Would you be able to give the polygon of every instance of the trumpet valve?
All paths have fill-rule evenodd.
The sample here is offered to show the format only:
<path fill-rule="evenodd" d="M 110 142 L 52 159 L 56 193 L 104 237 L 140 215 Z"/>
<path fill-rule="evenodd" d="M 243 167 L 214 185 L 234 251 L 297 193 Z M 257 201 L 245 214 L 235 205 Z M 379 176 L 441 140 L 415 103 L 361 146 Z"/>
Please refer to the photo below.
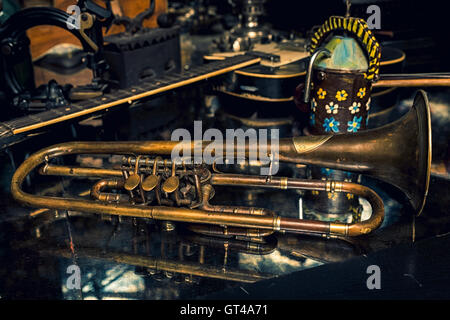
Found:
<path fill-rule="evenodd" d="M 142 189 L 145 191 L 151 191 L 158 185 L 159 181 L 159 176 L 155 175 L 151 175 L 144 179 L 144 180 L 142 183 Z"/>
<path fill-rule="evenodd" d="M 176 175 L 176 166 L 175 162 L 172 162 L 172 174 L 164 183 L 162 188 L 164 192 L 168 193 L 172 193 L 178 189 L 179 185 L 180 184 L 179 179 Z"/>
<path fill-rule="evenodd" d="M 171 176 L 165 181 L 162 187 L 163 191 L 167 193 L 172 193 L 178 189 L 179 185 L 179 178 L 176 176 Z"/>
<path fill-rule="evenodd" d="M 139 174 L 132 174 L 127 178 L 125 182 L 124 187 L 127 191 L 131 191 L 137 188 L 141 182 L 141 179 Z"/>

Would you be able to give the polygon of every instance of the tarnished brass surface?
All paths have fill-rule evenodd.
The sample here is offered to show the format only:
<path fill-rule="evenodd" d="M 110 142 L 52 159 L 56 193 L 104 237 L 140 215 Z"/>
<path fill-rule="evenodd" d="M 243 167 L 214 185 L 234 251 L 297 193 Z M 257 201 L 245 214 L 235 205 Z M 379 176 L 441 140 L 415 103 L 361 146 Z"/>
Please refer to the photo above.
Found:
<path fill-rule="evenodd" d="M 34 154 L 24 161 L 14 174 L 11 184 L 11 191 L 14 198 L 25 205 L 41 208 L 66 209 L 85 212 L 220 226 L 226 226 L 224 233 L 229 232 L 233 227 L 237 233 L 247 233 L 265 235 L 278 231 L 321 235 L 356 236 L 369 233 L 380 226 L 384 217 L 384 207 L 381 198 L 372 190 L 362 185 L 346 182 L 333 182 L 318 180 L 306 180 L 275 177 L 234 175 L 218 173 L 213 175 L 204 166 L 178 170 L 173 162 L 171 176 L 166 178 L 165 182 L 174 177 L 189 175 L 194 181 L 195 198 L 180 198 L 179 185 L 172 184 L 175 189 L 172 199 L 162 199 L 156 191 L 157 205 L 146 205 L 146 195 L 140 192 L 139 205 L 124 202 L 122 198 L 102 194 L 102 189 L 122 182 L 104 182 L 97 184 L 92 193 L 98 201 L 41 196 L 26 193 L 21 187 L 28 174 L 41 164 L 46 164 L 42 173 L 47 174 L 57 172 L 72 176 L 75 171 L 91 177 L 98 177 L 100 173 L 105 173 L 109 176 L 119 177 L 121 172 L 91 168 L 75 169 L 48 165 L 49 160 L 56 157 L 73 154 L 96 154 L 149 155 L 168 156 L 179 142 L 173 141 L 128 141 L 124 142 L 71 142 L 49 147 Z M 320 137 L 320 145 L 316 142 L 312 151 L 298 153 L 298 145 L 302 143 L 302 138 L 280 139 L 279 150 L 280 161 L 308 164 L 363 173 L 371 175 L 396 186 L 407 195 L 414 210 L 418 215 L 422 211 L 427 193 L 430 174 L 431 154 L 431 128 L 428 102 L 424 92 L 420 90 L 409 113 L 397 121 L 383 127 L 354 134 L 345 134 Z M 286 218 L 281 217 L 266 209 L 234 206 L 215 206 L 208 203 L 214 192 L 213 185 L 247 186 L 342 192 L 347 192 L 366 198 L 372 207 L 372 216 L 367 220 L 354 224 Z M 245 144 L 246 157 L 253 150 L 259 151 L 258 145 Z M 134 174 L 139 175 L 140 155 L 135 160 Z M 271 145 L 261 146 L 269 155 Z M 209 145 L 210 141 L 202 141 L 202 150 Z M 188 144 L 192 152 L 197 143 Z M 130 198 L 139 189 L 130 192 Z M 311 144 L 310 138 L 306 138 L 307 143 Z"/>
<path fill-rule="evenodd" d="M 373 84 L 374 87 L 436 87 L 441 86 L 446 87 L 450 86 L 450 78 L 435 78 L 437 79 L 429 78 L 421 78 L 419 77 L 415 79 L 389 79 L 381 80 Z"/>
<path fill-rule="evenodd" d="M 140 176 L 137 174 L 132 174 L 126 179 L 125 184 L 124 186 L 126 190 L 130 191 L 133 190 L 138 187 L 141 181 Z"/>
<path fill-rule="evenodd" d="M 300 154 L 309 152 L 313 151 L 318 148 L 332 137 L 331 135 L 327 136 L 315 135 L 312 135 L 308 136 L 304 136 L 291 138 L 294 145 L 296 152 Z"/>
<path fill-rule="evenodd" d="M 159 176 L 156 175 L 156 174 L 158 163 L 159 160 L 163 160 L 159 157 L 158 157 L 154 159 L 152 175 L 151 175 L 144 179 L 142 186 L 143 190 L 149 192 L 147 191 L 152 191 L 158 184 L 160 180 Z"/>
<path fill-rule="evenodd" d="M 158 176 L 154 175 L 153 175 L 146 177 L 142 184 L 142 187 L 144 191 L 151 191 L 156 187 L 159 182 L 159 180 Z"/>
<path fill-rule="evenodd" d="M 163 186 L 163 191 L 170 193 L 174 192 L 178 187 L 179 185 L 179 180 L 176 176 L 172 176 L 166 180 Z"/>

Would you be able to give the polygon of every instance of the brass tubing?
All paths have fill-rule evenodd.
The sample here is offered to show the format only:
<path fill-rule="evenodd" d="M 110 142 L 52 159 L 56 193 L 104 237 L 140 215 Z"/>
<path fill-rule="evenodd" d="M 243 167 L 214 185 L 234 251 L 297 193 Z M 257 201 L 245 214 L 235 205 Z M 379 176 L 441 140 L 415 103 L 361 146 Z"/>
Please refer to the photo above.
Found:
<path fill-rule="evenodd" d="M 324 166 L 338 169 L 364 172 L 372 168 L 361 164 L 351 157 L 349 162 L 341 162 L 342 142 L 345 147 L 349 147 L 353 145 L 353 149 L 359 148 L 364 151 L 358 143 L 360 139 L 352 139 L 352 137 L 347 135 L 342 139 L 339 135 L 334 136 L 314 136 L 314 141 L 309 141 L 309 137 L 279 139 L 279 160 L 283 162 L 298 163 L 312 165 Z M 65 155 L 76 154 L 131 154 L 142 152 L 149 154 L 171 155 L 171 148 L 175 147 L 179 142 L 169 141 L 139 141 L 123 144 L 120 142 L 115 143 L 107 142 L 70 142 L 53 146 L 39 151 L 41 159 L 36 166 L 51 158 Z M 70 172 L 77 172 L 78 176 L 97 177 L 102 173 L 106 176 L 117 177 L 121 171 L 112 169 L 66 167 L 47 164 L 41 172 L 48 175 L 57 173 L 68 176 L 75 176 Z M 252 151 L 259 155 L 259 149 L 258 144 L 254 145 L 246 144 L 243 149 L 247 158 Z M 314 149 L 314 152 L 307 152 L 303 153 L 298 150 L 298 146 L 302 144 Z M 269 155 L 271 151 L 270 141 L 263 149 L 267 149 L 266 155 Z M 203 141 L 203 150 L 209 145 L 210 141 Z M 192 148 L 191 152 L 194 152 L 194 143 L 186 143 Z M 368 130 L 356 135 L 360 136 L 369 131 Z M 238 154 L 238 148 L 235 148 L 234 155 Z M 136 150 L 134 150 L 129 146 L 136 146 Z M 317 153 L 322 157 L 316 157 Z M 224 145 L 224 156 L 226 154 Z M 316 141 L 323 141 L 320 144 Z"/>
<path fill-rule="evenodd" d="M 209 200 L 213 189 L 210 184 L 203 186 L 201 194 L 202 194 L 202 202 L 200 206 L 200 209 L 211 212 L 218 212 L 238 214 L 244 214 L 261 216 L 276 217 L 275 213 L 269 210 L 263 208 L 259 208 L 238 206 L 210 205 Z M 196 230 L 200 233 L 208 235 L 234 236 L 257 237 L 265 237 L 273 234 L 273 230 L 263 230 L 247 228 L 222 228 L 214 226 L 195 226 Z"/>
<path fill-rule="evenodd" d="M 304 220 L 288 218 L 280 218 L 280 229 L 295 232 L 308 231 L 327 234 L 339 234 L 345 236 L 355 236 L 368 233 L 378 228 L 382 223 L 384 219 L 384 205 L 380 197 L 371 189 L 355 183 L 334 181 L 312 180 L 292 179 L 276 177 L 250 176 L 227 174 L 213 174 L 211 181 L 212 185 L 233 186 L 247 186 L 262 187 L 278 189 L 292 189 L 313 190 L 333 192 L 345 192 L 354 194 L 365 198 L 370 204 L 372 208 L 372 213 L 370 219 L 354 224 L 316 221 L 314 220 Z"/>
<path fill-rule="evenodd" d="M 373 87 L 424 87 L 443 86 L 447 87 L 450 86 L 450 78 L 421 78 L 414 79 L 397 79 L 387 80 L 389 79 L 384 80 L 382 79 L 372 84 Z"/>
<path fill-rule="evenodd" d="M 24 180 L 33 169 L 52 158 L 58 156 L 79 153 L 133 153 L 132 147 L 135 147 L 137 151 L 144 151 L 149 152 L 149 148 L 156 146 L 154 142 L 141 143 L 125 142 L 102 143 L 94 142 L 72 142 L 64 144 L 57 145 L 39 151 L 27 158 L 17 170 L 13 176 L 11 184 L 11 191 L 14 198 L 18 201 L 29 206 L 34 207 L 57 209 L 69 209 L 74 211 L 89 212 L 101 214 L 119 215 L 133 217 L 150 218 L 160 220 L 170 220 L 174 221 L 239 226 L 245 225 L 249 227 L 269 229 L 273 229 L 274 221 L 274 217 L 253 217 L 248 215 L 232 214 L 218 214 L 194 209 L 163 207 L 151 207 L 122 204 L 101 203 L 87 200 L 52 197 L 35 195 L 24 192 L 21 188 Z M 143 148 L 139 146 L 139 144 L 148 146 Z M 163 150 L 166 148 L 163 142 Z"/>
<path fill-rule="evenodd" d="M 129 198 L 124 196 L 125 195 L 104 192 L 104 189 L 122 189 L 124 185 L 124 181 L 116 179 L 112 180 L 103 179 L 95 183 L 91 190 L 91 196 L 95 199 L 106 202 L 122 202 L 129 201 Z"/>
<path fill-rule="evenodd" d="M 120 170 L 101 168 L 93 168 L 75 167 L 69 166 L 53 165 L 47 164 L 40 169 L 40 173 L 43 175 L 66 176 L 69 177 L 97 177 L 101 178 L 108 177 L 115 177 L 122 178 L 123 176 L 122 171 Z"/>
<path fill-rule="evenodd" d="M 102 150 L 114 153 L 113 143 L 105 143 L 106 147 L 98 146 L 99 143 L 81 143 L 79 148 L 76 147 L 77 143 L 69 143 L 61 145 L 50 147 L 37 152 L 26 159 L 14 174 L 11 184 L 11 190 L 12 194 L 16 200 L 26 205 L 33 207 L 56 209 L 67 209 L 75 211 L 143 218 L 149 218 L 159 220 L 166 220 L 182 222 L 213 224 L 241 227 L 257 228 L 273 230 L 276 221 L 276 217 L 252 216 L 244 214 L 234 214 L 209 212 L 202 210 L 157 206 L 153 207 L 141 206 L 126 204 L 102 203 L 86 200 L 33 195 L 25 192 L 21 188 L 24 180 L 34 168 L 51 157 L 74 153 L 93 152 L 98 153 Z"/>
<path fill-rule="evenodd" d="M 282 230 L 297 232 L 305 227 L 312 232 L 325 233 L 346 236 L 356 236 L 366 234 L 378 228 L 382 223 L 384 219 L 384 206 L 381 198 L 371 189 L 361 185 L 347 182 L 338 182 L 341 186 L 341 192 L 346 192 L 355 194 L 364 198 L 369 202 L 372 208 L 372 213 L 369 219 L 353 224 L 330 222 L 328 224 L 328 230 L 326 229 L 325 222 L 317 223 L 317 221 L 311 221 L 288 218 L 281 218 L 280 226 Z"/>
<path fill-rule="evenodd" d="M 200 178 L 197 176 L 199 175 L 194 175 L 194 185 L 196 190 L 197 200 L 195 203 L 190 206 L 191 210 L 192 208 L 196 208 L 199 206 L 203 203 L 203 194 L 201 189 L 201 185 Z"/>
<path fill-rule="evenodd" d="M 381 223 L 383 214 L 373 215 L 370 219 L 352 227 L 346 224 L 283 218 L 273 215 L 251 215 L 248 208 L 206 206 L 206 210 L 167 207 L 159 206 L 152 207 L 123 204 L 102 203 L 85 200 L 32 195 L 24 192 L 21 188 L 23 181 L 29 173 L 39 165 L 54 157 L 59 156 L 78 153 L 133 153 L 132 147 L 136 148 L 135 152 L 168 152 L 168 146 L 172 146 L 174 142 L 128 142 L 124 143 L 118 142 L 111 143 L 87 142 L 72 142 L 54 146 L 41 150 L 27 158 L 14 174 L 11 184 L 11 192 L 15 199 L 27 205 L 34 207 L 58 209 L 69 209 L 75 211 L 87 212 L 164 220 L 235 227 L 252 228 L 274 231 L 283 230 L 297 232 L 319 233 L 346 236 L 350 236 L 367 233 Z M 379 199 L 375 193 L 367 188 L 360 188 L 368 194 L 375 194 L 367 200 Z M 326 189 L 322 182 L 318 181 L 318 188 Z M 306 186 L 314 182 L 305 181 L 301 183 Z M 290 139 L 290 144 L 284 148 L 294 148 Z M 359 189 L 348 191 L 356 194 Z M 210 199 L 204 195 L 202 199 Z M 383 208 L 381 200 L 379 208 Z M 217 174 L 214 179 L 217 184 Z M 269 211 L 263 210 L 264 214 Z"/>
<path fill-rule="evenodd" d="M 211 185 L 232 186 L 243 186 L 262 187 L 274 189 L 296 189 L 313 190 L 324 191 L 322 184 L 317 184 L 317 181 L 309 180 L 293 179 L 289 179 L 284 177 L 266 176 L 252 176 L 248 175 L 226 174 L 213 174 L 211 178 Z"/>

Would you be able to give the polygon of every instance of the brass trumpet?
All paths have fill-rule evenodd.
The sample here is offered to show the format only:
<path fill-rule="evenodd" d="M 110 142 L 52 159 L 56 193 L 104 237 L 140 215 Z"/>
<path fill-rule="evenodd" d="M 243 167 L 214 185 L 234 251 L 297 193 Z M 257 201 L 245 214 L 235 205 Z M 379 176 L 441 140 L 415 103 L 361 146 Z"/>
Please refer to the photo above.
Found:
<path fill-rule="evenodd" d="M 169 221 L 190 223 L 193 230 L 212 235 L 233 235 L 249 237 L 264 237 L 276 231 L 340 237 L 356 236 L 369 233 L 381 225 L 384 218 L 384 206 L 380 197 L 371 189 L 362 185 L 348 182 L 296 179 L 283 177 L 214 173 L 205 164 L 185 163 L 178 165 L 162 158 L 171 154 L 172 149 L 180 142 L 170 141 L 121 142 L 70 142 L 49 147 L 32 155 L 22 163 L 12 178 L 11 189 L 14 198 L 25 205 L 42 208 L 59 209 Z M 429 184 L 431 160 L 431 127 L 429 106 L 425 92 L 419 91 L 409 112 L 400 119 L 383 127 L 354 134 L 347 134 L 299 137 L 279 140 L 279 159 L 283 162 L 313 165 L 367 174 L 394 185 L 406 194 L 416 214 L 420 214 L 424 206 Z M 296 189 L 351 193 L 366 198 L 372 206 L 372 216 L 367 220 L 352 224 L 281 217 L 268 209 L 236 206 L 210 205 L 216 185 L 225 186 L 245 186 L 282 189 Z M 101 178 L 92 188 L 91 194 L 95 200 L 75 199 L 34 195 L 24 192 L 21 187 L 24 180 L 30 172 L 42 164 L 40 174 Z M 127 156 L 121 169 L 93 168 L 59 166 L 49 163 L 52 158 L 74 154 L 117 154 Z M 262 148 L 270 155 L 271 147 L 269 142 L 266 146 L 245 145 L 246 156 Z M 202 149 L 206 148 L 210 142 L 202 140 Z M 193 141 L 189 146 L 193 152 L 197 144 Z M 119 190 L 123 193 L 110 193 L 110 189 Z"/>

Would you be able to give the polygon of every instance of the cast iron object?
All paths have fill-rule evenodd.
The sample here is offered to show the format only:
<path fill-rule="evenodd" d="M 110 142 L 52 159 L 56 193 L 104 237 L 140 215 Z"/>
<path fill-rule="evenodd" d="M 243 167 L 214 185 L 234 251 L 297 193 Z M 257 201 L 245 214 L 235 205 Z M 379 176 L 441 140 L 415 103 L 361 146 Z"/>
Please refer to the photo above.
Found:
<path fill-rule="evenodd" d="M 116 84 L 115 86 L 122 89 L 131 87 L 165 74 L 181 72 L 180 35 L 180 31 L 178 27 L 171 28 L 143 29 L 139 32 L 134 34 L 126 33 L 113 35 L 105 38 L 107 44 L 104 49 L 104 55 L 105 59 L 111 68 L 111 80 Z"/>

